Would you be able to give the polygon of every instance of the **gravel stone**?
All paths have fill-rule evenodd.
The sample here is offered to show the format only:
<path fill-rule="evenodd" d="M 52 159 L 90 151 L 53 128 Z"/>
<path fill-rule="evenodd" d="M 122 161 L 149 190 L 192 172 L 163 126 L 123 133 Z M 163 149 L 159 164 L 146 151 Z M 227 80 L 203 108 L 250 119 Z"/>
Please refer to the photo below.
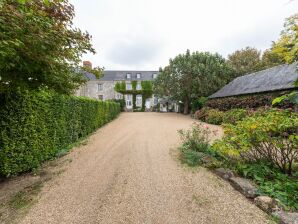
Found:
<path fill-rule="evenodd" d="M 232 223 L 243 224 L 257 224 L 270 222 L 268 215 L 248 200 L 225 181 L 206 169 L 202 168 L 193 169 L 182 165 L 178 159 L 178 152 L 177 148 L 181 143 L 177 130 L 182 129 L 188 129 L 195 121 L 188 116 L 172 113 L 122 113 L 116 120 L 106 125 L 89 138 L 88 143 L 74 150 L 67 156 L 73 161 L 67 165 L 66 171 L 45 184 L 38 201 L 24 218 L 17 223 L 26 224 L 80 224 L 84 223 L 93 224 L 97 223 L 108 224 L 177 224 L 187 224 L 191 223 L 202 224 L 228 224 Z M 209 125 L 210 129 L 219 131 L 217 138 L 222 135 L 222 129 L 218 126 Z"/>

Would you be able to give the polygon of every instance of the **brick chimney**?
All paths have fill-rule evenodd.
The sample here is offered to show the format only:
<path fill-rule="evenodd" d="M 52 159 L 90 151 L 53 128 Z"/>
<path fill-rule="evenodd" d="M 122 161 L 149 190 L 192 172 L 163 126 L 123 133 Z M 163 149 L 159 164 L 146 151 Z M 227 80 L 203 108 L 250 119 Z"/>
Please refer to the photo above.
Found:
<path fill-rule="evenodd" d="M 83 61 L 83 67 L 87 67 L 91 69 L 92 69 L 92 63 L 89 61 Z"/>

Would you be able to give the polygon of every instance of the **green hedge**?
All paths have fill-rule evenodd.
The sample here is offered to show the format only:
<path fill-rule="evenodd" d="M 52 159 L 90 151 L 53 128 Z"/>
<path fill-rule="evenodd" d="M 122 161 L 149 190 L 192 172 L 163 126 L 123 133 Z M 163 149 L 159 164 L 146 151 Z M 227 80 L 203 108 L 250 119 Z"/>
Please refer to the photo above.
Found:
<path fill-rule="evenodd" d="M 272 101 L 277 97 L 279 97 L 289 92 L 287 91 L 280 91 L 282 92 L 262 93 L 258 94 L 248 95 L 229 97 L 210 99 L 206 102 L 205 106 L 210 108 L 222 110 L 220 111 L 226 111 L 232 109 L 253 109 L 266 106 L 271 108 L 272 104 Z M 290 108 L 294 108 L 294 104 L 289 102 L 283 102 L 283 103 L 276 106 L 276 107 L 285 109 Z"/>
<path fill-rule="evenodd" d="M 0 175 L 4 176 L 8 176 L 38 168 L 43 161 L 56 157 L 60 152 L 64 150 L 79 139 L 86 136 L 113 119 L 120 113 L 120 104 L 112 102 L 106 102 L 89 99 L 63 95 L 42 91 L 28 92 L 30 91 L 16 91 L 18 92 L 0 94 L 0 128 L 1 132 L 0 139 Z"/>

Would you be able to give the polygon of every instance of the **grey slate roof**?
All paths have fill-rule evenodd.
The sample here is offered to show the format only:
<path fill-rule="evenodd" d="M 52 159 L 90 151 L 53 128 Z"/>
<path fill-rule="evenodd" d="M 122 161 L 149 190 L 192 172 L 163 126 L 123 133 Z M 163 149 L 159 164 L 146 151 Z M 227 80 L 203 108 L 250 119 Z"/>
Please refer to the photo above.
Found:
<path fill-rule="evenodd" d="M 282 65 L 254 73 L 242 76 L 237 78 L 209 97 L 210 98 L 216 98 L 232 96 L 248 94 L 266 92 L 282 90 L 294 89 L 295 88 L 293 84 L 298 77 L 297 68 L 298 62 L 288 65 Z"/>
<path fill-rule="evenodd" d="M 96 76 L 94 74 L 84 71 L 83 70 L 83 75 L 89 80 L 96 80 Z"/>
<path fill-rule="evenodd" d="M 106 70 L 102 73 L 104 73 L 104 76 L 99 80 L 102 81 L 113 81 L 130 80 L 132 81 L 137 80 L 142 80 L 140 81 L 149 80 L 153 80 L 153 74 L 158 74 L 158 71 L 126 71 L 110 70 Z M 131 79 L 127 79 L 126 76 L 128 73 L 131 74 Z M 139 73 L 141 74 L 141 78 L 139 79 L 137 79 L 137 73 Z"/>

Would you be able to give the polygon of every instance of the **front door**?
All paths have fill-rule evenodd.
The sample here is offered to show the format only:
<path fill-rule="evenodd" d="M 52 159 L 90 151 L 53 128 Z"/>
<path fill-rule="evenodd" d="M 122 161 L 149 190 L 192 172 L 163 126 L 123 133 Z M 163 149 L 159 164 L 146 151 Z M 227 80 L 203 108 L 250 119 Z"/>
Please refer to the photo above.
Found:
<path fill-rule="evenodd" d="M 132 109 L 132 96 L 133 95 L 129 94 L 127 95 L 126 96 L 126 108 L 128 109 Z"/>

